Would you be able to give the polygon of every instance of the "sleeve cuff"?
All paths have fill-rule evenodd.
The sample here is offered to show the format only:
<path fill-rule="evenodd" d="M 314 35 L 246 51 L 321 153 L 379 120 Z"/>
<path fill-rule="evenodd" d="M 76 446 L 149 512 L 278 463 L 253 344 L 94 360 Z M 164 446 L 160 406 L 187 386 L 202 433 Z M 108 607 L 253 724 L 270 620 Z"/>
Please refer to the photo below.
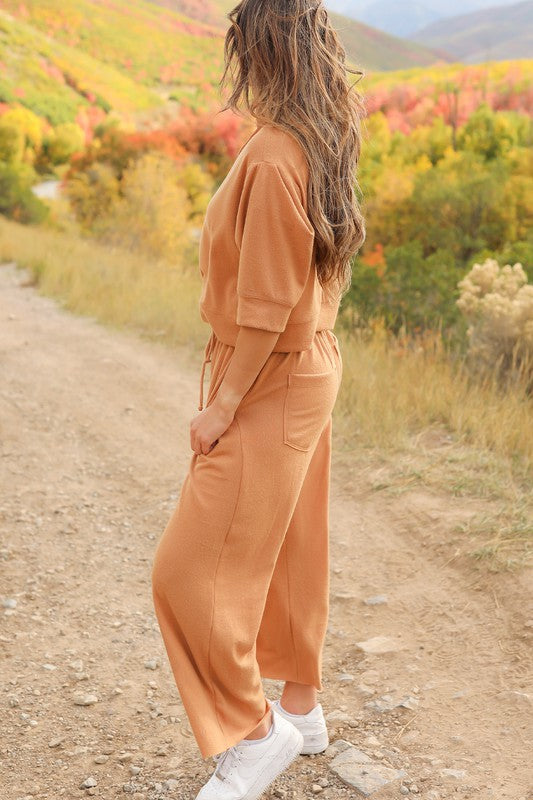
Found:
<path fill-rule="evenodd" d="M 249 297 L 238 295 L 236 321 L 238 325 L 257 328 L 281 333 L 285 330 L 292 308 L 290 305 L 286 305 L 275 301 Z"/>

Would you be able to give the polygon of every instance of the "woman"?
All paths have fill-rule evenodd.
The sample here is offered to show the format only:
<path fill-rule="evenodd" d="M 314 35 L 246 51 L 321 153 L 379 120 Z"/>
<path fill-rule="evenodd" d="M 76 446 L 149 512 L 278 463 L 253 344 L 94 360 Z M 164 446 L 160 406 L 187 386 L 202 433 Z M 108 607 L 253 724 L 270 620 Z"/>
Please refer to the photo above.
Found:
<path fill-rule="evenodd" d="M 328 514 L 332 413 L 342 375 L 342 359 L 333 329 L 343 291 L 351 285 L 350 259 L 364 241 L 364 224 L 355 194 L 362 103 L 346 76 L 345 55 L 322 3 L 315 0 L 242 0 L 228 15 L 231 22 L 225 41 L 226 64 L 221 84 L 235 63 L 235 85 L 226 107 L 237 111 L 241 95 L 257 125 L 208 205 L 199 248 L 202 289 L 199 306 L 202 319 L 212 326 L 201 371 L 199 412 L 190 423 L 191 462 L 175 510 L 157 547 L 152 574 L 154 606 L 176 683 L 203 758 L 213 756 L 217 766 L 196 800 L 254 800 L 301 753 L 323 752 L 329 740 L 317 691 L 322 691 L 321 656 L 327 626 L 329 589 Z M 270 702 L 263 693 L 261 677 L 286 681 L 280 700 Z M 208 397 L 203 408 L 204 368 L 211 363 Z"/>

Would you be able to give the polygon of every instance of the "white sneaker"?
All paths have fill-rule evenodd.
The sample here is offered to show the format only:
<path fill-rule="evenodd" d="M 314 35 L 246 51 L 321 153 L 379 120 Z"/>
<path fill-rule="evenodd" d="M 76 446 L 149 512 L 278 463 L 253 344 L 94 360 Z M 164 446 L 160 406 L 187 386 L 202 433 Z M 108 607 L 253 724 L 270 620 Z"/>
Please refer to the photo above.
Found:
<path fill-rule="evenodd" d="M 272 712 L 272 727 L 264 741 L 242 740 L 221 753 L 213 756 L 218 765 L 208 781 L 196 796 L 196 800 L 257 800 L 269 786 L 290 764 L 300 753 L 304 744 L 302 734 L 281 716 Z"/>
<path fill-rule="evenodd" d="M 326 723 L 321 704 L 319 703 L 306 714 L 293 714 L 285 710 L 281 705 L 280 700 L 269 701 L 272 707 L 275 712 L 294 725 L 302 734 L 304 738 L 304 746 L 300 754 L 314 754 L 323 752 L 329 746 L 329 738 Z"/>

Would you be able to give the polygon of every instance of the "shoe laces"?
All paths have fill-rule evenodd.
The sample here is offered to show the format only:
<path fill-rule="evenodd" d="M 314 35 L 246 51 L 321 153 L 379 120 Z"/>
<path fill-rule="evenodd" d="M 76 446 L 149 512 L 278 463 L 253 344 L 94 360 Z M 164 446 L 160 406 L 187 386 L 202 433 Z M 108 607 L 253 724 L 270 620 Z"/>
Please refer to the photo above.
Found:
<path fill-rule="evenodd" d="M 240 761 L 240 753 L 236 746 L 234 745 L 219 754 L 214 755 L 213 758 L 217 764 L 215 771 L 215 773 L 221 780 L 225 780 L 235 763 L 235 761 Z"/>

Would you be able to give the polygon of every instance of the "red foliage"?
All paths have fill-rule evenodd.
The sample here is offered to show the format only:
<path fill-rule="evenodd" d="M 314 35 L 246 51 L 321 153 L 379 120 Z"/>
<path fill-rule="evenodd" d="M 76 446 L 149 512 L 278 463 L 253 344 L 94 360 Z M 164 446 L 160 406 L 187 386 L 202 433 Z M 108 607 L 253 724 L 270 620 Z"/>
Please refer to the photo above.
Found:
<path fill-rule="evenodd" d="M 391 130 L 409 133 L 419 125 L 430 125 L 435 116 L 440 116 L 448 124 L 463 125 L 482 102 L 486 102 L 493 110 L 511 110 L 531 115 L 533 111 L 533 90 L 520 65 L 512 63 L 503 78 L 493 79 L 486 64 L 466 66 L 446 82 L 431 74 L 429 69 L 424 83 L 398 85 L 388 88 L 382 85 L 368 91 L 365 97 L 365 105 L 368 115 L 380 111 L 387 117 Z"/>
<path fill-rule="evenodd" d="M 188 152 L 203 155 L 211 154 L 216 157 L 226 157 L 233 160 L 244 141 L 251 132 L 251 129 L 243 134 L 243 123 L 241 118 L 231 112 L 224 112 L 215 116 L 211 113 L 199 115 L 187 108 L 181 108 L 179 116 L 169 124 L 169 129 L 179 140 Z"/>
<path fill-rule="evenodd" d="M 93 146 L 92 137 L 94 122 L 91 117 L 94 107 L 79 112 L 77 120 L 87 134 L 87 146 L 84 152 L 73 156 L 67 177 L 87 169 L 95 162 L 104 162 L 112 166 L 119 180 L 125 169 L 143 153 L 157 151 L 164 153 L 179 164 L 185 163 L 192 158 L 201 162 L 204 169 L 216 180 L 222 180 L 239 150 L 254 129 L 243 130 L 242 119 L 230 112 L 213 117 L 213 113 L 197 114 L 189 109 L 181 109 L 179 117 L 160 129 L 126 133 L 112 126 L 104 130 L 99 136 L 98 146 Z"/>

